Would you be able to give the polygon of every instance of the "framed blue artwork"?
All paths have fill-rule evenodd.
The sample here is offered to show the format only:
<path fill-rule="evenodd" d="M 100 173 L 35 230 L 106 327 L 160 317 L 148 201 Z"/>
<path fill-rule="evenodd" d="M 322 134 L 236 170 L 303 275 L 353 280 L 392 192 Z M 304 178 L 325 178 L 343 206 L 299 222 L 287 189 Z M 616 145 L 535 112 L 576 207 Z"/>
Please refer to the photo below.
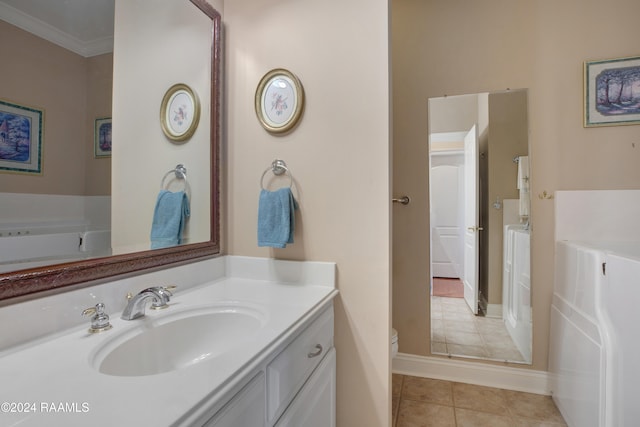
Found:
<path fill-rule="evenodd" d="M 640 57 L 623 58 L 585 62 L 584 67 L 584 127 L 623 125 L 635 125 L 640 124 Z"/>
<path fill-rule="evenodd" d="M 43 110 L 16 104 L 8 101 L 0 100 L 0 172 L 32 174 L 38 175 L 42 173 L 42 146 L 43 124 Z"/>
<path fill-rule="evenodd" d="M 94 136 L 94 152 L 95 158 L 103 158 L 111 156 L 112 148 L 112 121 L 110 117 L 100 118 L 95 119 Z"/>

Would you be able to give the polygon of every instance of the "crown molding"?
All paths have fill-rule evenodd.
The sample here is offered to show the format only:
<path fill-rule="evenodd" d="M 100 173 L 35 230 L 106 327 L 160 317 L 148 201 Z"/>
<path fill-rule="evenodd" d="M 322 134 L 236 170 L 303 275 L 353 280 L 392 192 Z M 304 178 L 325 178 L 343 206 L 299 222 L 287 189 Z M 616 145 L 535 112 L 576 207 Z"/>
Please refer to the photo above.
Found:
<path fill-rule="evenodd" d="M 113 37 L 109 37 L 93 40 L 89 42 L 84 42 L 50 25 L 45 22 L 35 18 L 4 3 L 0 3 L 0 19 L 1 19 L 17 27 L 73 52 L 84 57 L 89 57 L 98 55 L 108 53 L 113 51 Z"/>

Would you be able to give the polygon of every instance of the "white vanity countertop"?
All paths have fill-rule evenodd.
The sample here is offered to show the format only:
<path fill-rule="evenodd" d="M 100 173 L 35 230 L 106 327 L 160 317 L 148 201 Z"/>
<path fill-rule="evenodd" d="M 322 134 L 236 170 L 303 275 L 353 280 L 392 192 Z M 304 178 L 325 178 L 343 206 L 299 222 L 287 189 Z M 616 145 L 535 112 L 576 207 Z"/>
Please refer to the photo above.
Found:
<path fill-rule="evenodd" d="M 132 425 L 169 426 L 178 421 L 183 415 L 198 408 L 204 399 L 210 400 L 226 394 L 234 385 L 239 374 L 250 371 L 260 360 L 267 350 L 287 340 L 297 328 L 308 321 L 327 306 L 337 293 L 332 283 L 326 285 L 290 283 L 246 277 L 225 277 L 182 292 L 176 292 L 166 310 L 154 311 L 147 308 L 145 317 L 131 321 L 122 320 L 119 313 L 110 313 L 113 330 L 95 334 L 87 333 L 89 322 L 59 334 L 32 342 L 0 353 L 0 426 L 127 426 Z M 90 362 L 101 345 L 127 330 L 140 327 L 156 318 L 190 308 L 206 306 L 214 303 L 232 301 L 258 307 L 265 313 L 264 331 L 224 355 L 173 371 L 149 376 L 112 376 L 100 373 Z"/>

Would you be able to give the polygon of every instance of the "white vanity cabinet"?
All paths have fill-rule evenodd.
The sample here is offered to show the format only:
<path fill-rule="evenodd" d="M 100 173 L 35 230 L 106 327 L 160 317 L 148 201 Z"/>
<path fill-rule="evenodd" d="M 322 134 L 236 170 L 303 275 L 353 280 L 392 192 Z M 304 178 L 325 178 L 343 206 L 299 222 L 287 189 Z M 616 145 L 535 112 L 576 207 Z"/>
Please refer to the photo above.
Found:
<path fill-rule="evenodd" d="M 255 426 L 264 426 L 265 394 L 264 375 L 261 371 L 215 415 L 212 419 L 205 423 L 203 427 L 224 427 Z"/>
<path fill-rule="evenodd" d="M 336 358 L 335 349 L 332 348 L 324 358 L 321 363 L 292 403 L 277 423 L 275 427 L 335 427 L 336 405 Z"/>
<path fill-rule="evenodd" d="M 250 380 L 203 425 L 207 427 L 302 427 L 330 427 L 335 426 L 336 355 L 333 345 L 333 307 L 330 306 L 323 311 L 307 326 L 268 354 L 258 372 L 254 370 L 246 376 Z"/>

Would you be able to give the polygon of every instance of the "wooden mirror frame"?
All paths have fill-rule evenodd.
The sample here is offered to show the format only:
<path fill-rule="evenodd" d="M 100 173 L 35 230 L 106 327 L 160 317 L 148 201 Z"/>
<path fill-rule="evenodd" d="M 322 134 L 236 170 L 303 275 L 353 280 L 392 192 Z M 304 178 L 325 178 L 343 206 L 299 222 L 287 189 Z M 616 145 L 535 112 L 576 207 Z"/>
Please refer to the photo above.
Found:
<path fill-rule="evenodd" d="M 169 266 L 211 257 L 220 254 L 219 203 L 219 164 L 220 126 L 221 42 L 221 15 L 205 0 L 188 0 L 212 20 L 211 67 L 211 115 L 210 119 L 211 163 L 211 196 L 210 241 L 162 249 L 151 250 L 88 260 L 54 265 L 12 272 L 0 275 L 0 300 L 6 300 L 46 291 L 55 291 L 69 286 L 87 282 L 101 280 L 163 266 Z"/>

